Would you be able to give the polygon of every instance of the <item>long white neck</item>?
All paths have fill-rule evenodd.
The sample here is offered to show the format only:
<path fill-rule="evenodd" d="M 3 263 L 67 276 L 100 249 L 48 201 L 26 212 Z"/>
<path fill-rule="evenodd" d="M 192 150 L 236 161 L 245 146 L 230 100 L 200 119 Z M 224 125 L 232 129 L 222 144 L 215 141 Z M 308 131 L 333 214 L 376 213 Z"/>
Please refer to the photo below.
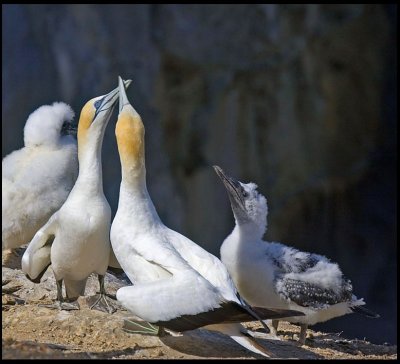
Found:
<path fill-rule="evenodd" d="M 237 235 L 237 237 L 241 239 L 241 240 L 250 241 L 257 241 L 262 240 L 262 238 L 265 232 L 265 225 L 260 223 L 261 222 L 253 221 L 251 220 L 244 223 L 238 223 L 238 221 L 234 221 L 236 222 L 234 230 Z"/>
<path fill-rule="evenodd" d="M 95 135 L 91 135 L 83 141 L 78 140 L 78 149 L 79 171 L 78 179 L 77 179 L 75 187 L 85 191 L 88 194 L 103 194 L 102 165 L 101 151 L 103 142 L 104 130 L 102 130 Z"/>
<path fill-rule="evenodd" d="M 144 144 L 145 144 L 144 136 L 145 130 L 140 117 L 130 104 L 124 106 L 119 115 L 118 121 L 116 125 L 116 135 L 121 164 L 122 176 L 118 209 L 117 215 L 120 211 L 126 216 L 132 216 L 132 228 L 139 229 L 147 229 L 155 224 L 162 224 L 147 190 L 146 181 L 145 154 Z"/>
<path fill-rule="evenodd" d="M 123 163 L 122 166 L 122 177 L 120 191 L 118 210 L 125 214 L 128 213 L 132 218 L 132 224 L 136 229 L 145 230 L 153 226 L 162 224 L 157 212 L 148 192 L 146 182 L 146 172 L 144 164 L 137 168 L 131 168 Z"/>
<path fill-rule="evenodd" d="M 220 248 L 221 259 L 227 268 L 236 284 L 238 284 L 238 280 L 240 279 L 240 275 L 238 276 L 239 267 L 241 261 L 248 261 L 249 257 L 252 259 L 257 257 L 259 259 L 260 251 L 263 243 L 262 238 L 262 233 L 257 232 L 253 224 L 244 224 L 240 225 L 236 223 L 234 228 L 231 233 L 226 238 Z"/>

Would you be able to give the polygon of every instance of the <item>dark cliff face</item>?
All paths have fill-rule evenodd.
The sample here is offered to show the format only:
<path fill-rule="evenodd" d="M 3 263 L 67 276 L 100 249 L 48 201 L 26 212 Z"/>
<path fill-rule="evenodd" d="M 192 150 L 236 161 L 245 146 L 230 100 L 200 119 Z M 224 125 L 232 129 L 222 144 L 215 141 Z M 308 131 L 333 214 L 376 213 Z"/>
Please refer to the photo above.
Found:
<path fill-rule="evenodd" d="M 323 326 L 377 341 L 396 342 L 396 225 L 395 218 L 396 176 L 395 172 L 396 88 L 395 83 L 396 7 L 375 5 L 22 5 L 3 5 L 3 75 L 2 156 L 23 145 L 22 129 L 29 113 L 42 104 L 60 101 L 70 103 L 78 117 L 82 106 L 89 98 L 105 93 L 117 85 L 117 75 L 134 80 L 128 92 L 131 101 L 142 117 L 146 128 L 146 156 L 148 188 L 161 217 L 167 225 L 185 234 L 216 255 L 225 236 L 231 231 L 234 222 L 226 193 L 210 165 L 219 164 L 230 174 L 246 182 L 253 181 L 267 198 L 270 210 L 266 238 L 325 255 L 340 264 L 346 276 L 352 280 L 357 295 L 365 298 L 369 307 L 381 313 L 382 319 L 372 321 L 353 315 L 330 321 Z M 115 113 L 106 132 L 103 149 L 104 189 L 114 213 L 117 207 L 120 177 L 120 167 L 114 133 Z"/>

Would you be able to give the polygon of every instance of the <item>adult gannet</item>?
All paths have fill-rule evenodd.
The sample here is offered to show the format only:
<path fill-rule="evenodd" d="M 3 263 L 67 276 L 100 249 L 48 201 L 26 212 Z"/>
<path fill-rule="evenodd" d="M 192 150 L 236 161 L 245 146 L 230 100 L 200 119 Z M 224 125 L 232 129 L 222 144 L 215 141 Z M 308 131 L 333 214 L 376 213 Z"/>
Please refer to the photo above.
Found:
<path fill-rule="evenodd" d="M 61 102 L 55 102 L 51 105 L 43 105 L 29 115 L 24 128 L 24 147 L 9 154 L 2 161 L 2 249 L 13 249 L 28 243 L 33 237 L 36 232 L 65 201 L 76 180 L 78 173 L 77 143 L 75 137 L 71 133 L 74 129 L 72 122 L 74 113 L 70 106 Z"/>
<path fill-rule="evenodd" d="M 127 309 L 142 319 L 173 331 L 182 331 L 195 329 L 204 326 L 208 329 L 223 332 L 248 349 L 259 354 L 268 356 L 267 351 L 241 332 L 242 326 L 236 322 L 257 320 L 258 314 L 264 318 L 293 315 L 297 312 L 282 310 L 268 310 L 253 312 L 241 299 L 226 269 L 221 261 L 184 236 L 170 229 L 163 224 L 158 215 L 147 190 L 146 179 L 144 137 L 145 129 L 140 116 L 128 101 L 121 79 L 119 79 L 120 89 L 120 100 L 118 121 L 116 125 L 116 135 L 122 170 L 122 177 L 118 207 L 111 229 L 111 243 L 116 256 L 122 268 L 134 285 L 121 288 L 117 291 L 117 299 Z"/>
<path fill-rule="evenodd" d="M 292 309 L 304 312 L 305 316 L 285 318 L 286 322 L 301 323 L 300 343 L 305 344 L 307 325 L 311 325 L 353 312 L 363 313 L 370 317 L 380 316 L 360 306 L 365 304 L 364 299 L 359 299 L 354 295 L 351 281 L 344 277 L 337 264 L 332 262 L 324 256 L 301 251 L 276 242 L 267 242 L 262 240 L 266 227 L 266 219 L 268 211 L 266 198 L 256 190 L 257 186 L 253 183 L 244 184 L 226 175 L 220 167 L 214 166 L 215 171 L 222 181 L 228 193 L 236 223 L 232 232 L 224 241 L 220 249 L 221 259 L 227 268 L 240 293 L 249 304 L 264 307 L 268 306 Z M 276 334 L 278 324 L 278 320 L 272 320 L 274 334 Z"/>
<path fill-rule="evenodd" d="M 78 146 L 79 174 L 75 184 L 64 204 L 35 235 L 24 254 L 22 260 L 22 271 L 32 279 L 40 279 L 41 275 L 51 263 L 57 284 L 57 300 L 55 304 L 47 307 L 65 309 L 79 309 L 79 302 L 64 302 L 62 295 L 62 282 L 65 281 L 66 295 L 70 301 L 74 301 L 79 295 L 83 295 L 88 276 L 92 273 L 97 273 L 100 285 L 100 294 L 91 307 L 108 312 L 113 312 L 114 308 L 107 302 L 104 286 L 104 276 L 106 272 L 109 260 L 111 247 L 109 237 L 111 218 L 111 209 L 103 193 L 102 176 L 101 149 L 105 130 L 118 97 L 119 89 L 117 88 L 106 95 L 96 97 L 88 101 L 82 109 L 78 126 Z M 131 81 L 127 80 L 128 86 Z"/>

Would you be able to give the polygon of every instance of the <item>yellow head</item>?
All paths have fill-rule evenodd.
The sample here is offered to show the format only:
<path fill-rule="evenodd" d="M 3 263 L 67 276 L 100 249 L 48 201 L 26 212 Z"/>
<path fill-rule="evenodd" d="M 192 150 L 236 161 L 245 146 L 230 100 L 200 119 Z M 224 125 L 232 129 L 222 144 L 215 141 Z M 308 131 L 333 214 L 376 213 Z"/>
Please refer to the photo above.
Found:
<path fill-rule="evenodd" d="M 90 99 L 84 106 L 81 111 L 78 127 L 78 148 L 81 147 L 87 143 L 89 134 L 101 135 L 104 131 L 112 113 L 114 105 L 118 99 L 119 93 L 119 86 L 108 94 Z M 127 88 L 132 80 L 127 80 L 124 82 Z"/>
<path fill-rule="evenodd" d="M 119 78 L 119 115 L 115 130 L 119 153 L 122 166 L 125 170 L 132 170 L 144 167 L 144 162 L 145 158 L 144 153 L 144 141 L 145 129 L 140 116 L 128 101 L 123 83 L 121 78 Z"/>
<path fill-rule="evenodd" d="M 81 144 L 86 142 L 87 136 L 88 131 L 94 119 L 96 109 L 94 105 L 94 103 L 96 99 L 90 99 L 84 106 L 81 111 L 80 117 L 78 125 L 78 135 L 77 133 L 78 142 Z"/>

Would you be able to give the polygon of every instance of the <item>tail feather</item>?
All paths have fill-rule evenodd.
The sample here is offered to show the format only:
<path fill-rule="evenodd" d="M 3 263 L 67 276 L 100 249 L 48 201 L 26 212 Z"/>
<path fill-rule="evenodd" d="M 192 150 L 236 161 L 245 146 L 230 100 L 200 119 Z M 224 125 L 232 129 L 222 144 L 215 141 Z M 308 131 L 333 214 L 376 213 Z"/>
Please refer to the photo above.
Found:
<path fill-rule="evenodd" d="M 247 334 L 245 328 L 241 324 L 235 323 L 231 324 L 217 324 L 208 326 L 203 328 L 213 331 L 217 331 L 229 336 L 235 341 L 243 347 L 253 352 L 268 358 L 275 356 L 271 352 L 264 347 L 257 343 L 255 339 L 251 335 Z"/>
<path fill-rule="evenodd" d="M 254 306 L 250 306 L 238 292 L 237 296 L 243 307 L 249 314 L 260 322 L 264 328 L 266 333 L 270 333 L 270 330 L 263 320 L 270 319 L 275 319 L 293 316 L 303 316 L 304 314 L 303 312 L 292 310 L 283 309 L 275 308 L 266 308 Z"/>
<path fill-rule="evenodd" d="M 164 327 L 173 331 L 181 332 L 198 328 L 203 326 L 221 323 L 234 323 L 260 320 L 281 318 L 284 317 L 304 315 L 304 313 L 298 311 L 281 309 L 270 309 L 257 307 L 253 307 L 246 305 L 241 305 L 235 302 L 225 302 L 218 308 L 206 312 L 202 312 L 192 315 L 184 315 L 165 321 L 151 322 L 154 324 Z M 269 332 L 267 327 L 267 332 Z"/>
<path fill-rule="evenodd" d="M 299 311 L 293 310 L 274 308 L 267 308 L 254 306 L 250 306 L 251 310 L 261 317 L 262 320 L 269 319 L 278 319 L 287 317 L 300 316 L 305 316 L 305 314 L 304 313 Z"/>
<path fill-rule="evenodd" d="M 232 339 L 242 346 L 249 350 L 253 352 L 269 358 L 273 357 L 273 354 L 268 350 L 259 344 L 250 336 L 248 336 L 244 334 L 243 334 L 239 336 L 234 335 L 230 336 Z"/>
<path fill-rule="evenodd" d="M 370 310 L 365 308 L 362 306 L 354 306 L 350 308 L 352 311 L 357 313 L 362 314 L 370 318 L 379 318 L 380 316 L 380 315 Z"/>

